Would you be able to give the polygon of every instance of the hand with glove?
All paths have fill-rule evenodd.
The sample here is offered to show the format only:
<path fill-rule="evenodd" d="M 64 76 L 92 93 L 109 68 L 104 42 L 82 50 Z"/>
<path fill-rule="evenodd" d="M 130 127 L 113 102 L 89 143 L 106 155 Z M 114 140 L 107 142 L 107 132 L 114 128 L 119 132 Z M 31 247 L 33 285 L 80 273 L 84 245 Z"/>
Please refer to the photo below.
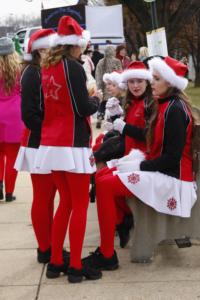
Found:
<path fill-rule="evenodd" d="M 126 124 L 121 118 L 116 119 L 113 123 L 113 129 L 121 133 L 122 134 L 124 127 Z"/>
<path fill-rule="evenodd" d="M 117 169 L 120 173 L 124 173 L 129 172 L 138 171 L 140 170 L 140 166 L 141 160 L 136 159 L 133 161 L 123 161 L 121 163 L 118 159 L 118 163 L 116 165 Z"/>
<path fill-rule="evenodd" d="M 106 114 L 110 117 L 117 116 L 115 115 L 120 116 L 123 114 L 123 110 L 121 106 L 119 104 L 119 100 L 117 98 L 113 97 L 111 98 L 109 98 L 106 104 Z"/>
<path fill-rule="evenodd" d="M 119 159 L 120 164 L 121 162 L 125 162 L 126 161 L 131 162 L 135 160 L 140 160 L 140 162 L 144 160 L 145 160 L 145 155 L 141 150 L 137 149 L 132 149 L 129 153 L 129 154 Z"/>
<path fill-rule="evenodd" d="M 108 108 L 108 109 L 113 107 L 114 106 L 119 105 L 119 101 L 116 97 L 112 97 L 108 99 L 106 103 L 106 108 Z"/>
<path fill-rule="evenodd" d="M 107 131 L 109 131 L 113 130 L 113 124 L 110 122 L 105 122 L 103 125 L 103 129 Z"/>

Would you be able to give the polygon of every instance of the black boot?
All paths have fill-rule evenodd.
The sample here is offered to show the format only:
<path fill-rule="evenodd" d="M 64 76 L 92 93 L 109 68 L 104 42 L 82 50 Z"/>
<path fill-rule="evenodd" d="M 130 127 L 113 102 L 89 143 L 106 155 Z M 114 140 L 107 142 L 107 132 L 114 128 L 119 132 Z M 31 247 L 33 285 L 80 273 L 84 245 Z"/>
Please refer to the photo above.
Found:
<path fill-rule="evenodd" d="M 41 251 L 38 247 L 37 249 L 37 261 L 40 263 L 46 263 L 50 262 L 51 254 L 51 248 L 47 249 L 49 250 L 43 251 Z"/>
<path fill-rule="evenodd" d="M 84 276 L 87 280 L 97 280 L 101 278 L 102 276 L 102 272 L 99 270 L 92 268 L 88 266 L 85 266 L 81 269 L 76 269 L 72 267 L 69 268 L 67 273 L 68 275 L 68 281 L 71 283 L 78 283 L 82 281 Z"/>
<path fill-rule="evenodd" d="M 4 199 L 3 188 L 3 183 L 4 182 L 0 181 L 0 200 L 3 200 Z"/>
<path fill-rule="evenodd" d="M 46 273 L 46 277 L 51 279 L 59 277 L 62 272 L 65 276 L 66 275 L 68 270 L 69 264 L 69 262 L 68 261 L 64 261 L 62 265 L 57 265 L 49 263 L 48 262 Z"/>
<path fill-rule="evenodd" d="M 99 247 L 87 257 L 82 259 L 83 266 L 85 267 L 89 267 L 94 268 L 98 270 L 115 270 L 117 269 L 119 265 L 117 255 L 115 251 L 114 250 L 114 254 L 109 258 L 104 257 L 102 253 L 101 254 L 100 249 Z"/>
<path fill-rule="evenodd" d="M 49 263 L 51 258 L 51 248 L 47 249 L 49 250 L 43 251 L 41 251 L 38 247 L 37 250 L 37 261 L 40 263 Z M 70 256 L 70 252 L 66 251 L 68 250 L 63 249 L 63 260 L 69 263 Z"/>
<path fill-rule="evenodd" d="M 16 197 L 11 194 L 13 193 L 7 193 L 6 196 L 5 201 L 8 202 L 12 202 L 12 201 L 16 200 Z"/>
<path fill-rule="evenodd" d="M 126 214 L 122 223 L 121 223 L 116 226 L 116 230 L 118 234 L 120 241 L 120 247 L 123 248 L 126 246 L 130 238 L 130 231 L 134 226 L 133 215 L 131 214 Z"/>

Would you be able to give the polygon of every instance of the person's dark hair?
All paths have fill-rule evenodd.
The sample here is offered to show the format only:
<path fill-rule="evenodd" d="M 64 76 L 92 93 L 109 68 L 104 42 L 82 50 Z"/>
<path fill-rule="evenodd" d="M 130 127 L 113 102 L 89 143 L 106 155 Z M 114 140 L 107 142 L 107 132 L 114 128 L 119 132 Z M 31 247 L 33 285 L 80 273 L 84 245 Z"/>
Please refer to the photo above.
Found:
<path fill-rule="evenodd" d="M 100 45 L 96 44 L 94 46 L 94 51 L 99 51 L 99 46 Z"/>
<path fill-rule="evenodd" d="M 132 93 L 128 90 L 127 90 L 124 101 L 124 107 L 125 115 L 131 105 L 133 97 Z M 147 98 L 152 99 L 152 97 L 151 86 L 149 82 L 147 80 L 147 85 L 146 90 L 144 96 L 149 97 Z"/>
<path fill-rule="evenodd" d="M 87 55 L 88 54 L 92 53 L 94 51 L 90 49 L 85 49 L 87 50 L 84 50 L 83 54 Z"/>
<path fill-rule="evenodd" d="M 39 70 L 40 66 L 40 58 L 41 58 L 39 53 L 38 50 L 36 50 L 32 52 L 31 55 L 32 55 L 32 59 L 31 61 L 23 60 L 22 63 L 22 70 L 24 70 L 27 65 L 32 65 L 38 68 Z"/>
<path fill-rule="evenodd" d="M 193 111 L 192 106 L 188 97 L 183 91 L 181 91 L 174 87 L 170 87 L 168 91 L 165 96 L 166 97 L 168 97 L 173 96 L 173 97 L 183 101 L 190 112 L 193 120 L 193 127 L 196 123 L 196 121 L 197 119 Z M 153 112 L 149 121 L 149 123 L 146 136 L 147 148 L 148 149 L 149 149 L 153 141 L 153 134 L 157 118 L 158 112 L 158 111 L 156 108 Z M 154 101 L 155 103 L 157 102 L 155 101 Z"/>
<path fill-rule="evenodd" d="M 126 48 L 125 44 L 121 44 L 117 46 L 116 49 L 116 55 L 117 57 L 122 49 L 126 49 Z"/>

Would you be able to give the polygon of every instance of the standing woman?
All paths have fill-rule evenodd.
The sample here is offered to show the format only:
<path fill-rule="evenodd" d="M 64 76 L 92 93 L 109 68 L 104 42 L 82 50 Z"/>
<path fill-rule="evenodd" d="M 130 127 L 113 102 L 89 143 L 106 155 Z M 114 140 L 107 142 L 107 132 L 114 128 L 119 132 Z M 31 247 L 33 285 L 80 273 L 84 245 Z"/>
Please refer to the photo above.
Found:
<path fill-rule="evenodd" d="M 135 150 L 123 158 L 118 161 L 116 174 L 103 174 L 99 173 L 96 179 L 96 188 L 98 207 L 99 222 L 101 230 L 101 245 L 94 253 L 84 260 L 87 265 L 91 264 L 99 269 L 113 268 L 117 268 L 117 255 L 114 248 L 115 214 L 115 197 L 123 196 L 128 198 L 135 196 L 141 201 L 155 209 L 156 211 L 174 216 L 186 217 L 190 217 L 192 208 L 197 198 L 193 182 L 191 141 L 192 143 L 192 131 L 194 124 L 194 119 L 192 115 L 191 108 L 187 97 L 183 92 L 187 85 L 188 81 L 184 77 L 187 72 L 187 66 L 171 57 L 167 57 L 163 60 L 157 57 L 148 62 L 153 74 L 152 89 L 153 95 L 158 104 L 158 108 L 157 115 L 152 115 L 152 119 L 147 134 L 147 141 L 150 150 L 146 158 L 144 154 Z M 109 215 L 104 212 L 109 211 Z"/>
<path fill-rule="evenodd" d="M 83 68 L 78 61 L 82 51 L 82 47 L 86 46 L 89 40 L 89 33 L 83 30 L 77 22 L 69 16 L 63 16 L 60 20 L 58 26 L 58 31 L 52 43 L 53 47 L 50 51 L 48 56 L 43 60 L 42 66 L 42 86 L 44 94 L 45 106 L 45 112 L 44 121 L 42 126 L 41 143 L 36 164 L 39 168 L 52 170 L 53 179 L 60 195 L 60 201 L 54 217 L 52 232 L 52 251 L 51 260 L 47 268 L 46 276 L 49 278 L 54 278 L 59 276 L 61 272 L 66 273 L 68 270 L 68 278 L 69 282 L 81 282 L 84 277 L 91 280 L 99 279 L 103 274 L 91 268 L 82 268 L 81 255 L 86 225 L 88 202 L 89 204 L 89 192 L 90 174 L 95 171 L 95 166 L 94 159 L 91 148 L 91 129 L 89 116 L 93 114 L 97 111 L 99 101 L 97 92 L 91 97 L 88 96 L 88 92 L 86 86 L 86 76 Z M 70 262 L 69 269 L 67 264 L 63 260 L 62 249 L 69 223 L 70 257 Z"/>
<path fill-rule="evenodd" d="M 33 197 L 31 215 L 33 227 L 38 244 L 37 255 L 37 259 L 39 263 L 46 263 L 50 261 L 51 249 L 51 231 L 53 219 L 54 199 L 56 191 L 56 188 L 53 182 L 51 171 L 47 170 L 39 170 L 34 167 L 35 157 L 40 144 L 41 128 L 44 115 L 44 106 L 43 93 L 41 87 L 40 62 L 42 55 L 44 55 L 47 48 L 49 48 L 50 40 L 50 36 L 55 33 L 53 29 L 38 29 L 31 37 L 28 44 L 27 50 L 24 54 L 23 69 L 21 80 L 21 93 L 22 97 L 21 106 L 22 119 L 26 127 L 23 136 L 20 149 L 15 164 L 15 168 L 19 171 L 26 171 L 30 172 L 33 191 Z"/>
<path fill-rule="evenodd" d="M 106 73 L 110 73 L 117 70 L 122 70 L 122 68 L 121 61 L 115 57 L 116 52 L 114 47 L 112 46 L 107 46 L 105 50 L 104 56 L 105 57 L 100 60 L 99 61 L 96 67 L 95 76 L 97 86 L 97 90 L 98 89 L 102 90 L 103 94 L 103 100 L 100 104 L 98 111 L 96 128 L 101 128 L 101 123 L 104 118 L 105 113 L 105 109 L 106 103 L 108 99 L 110 96 L 107 90 L 105 82 L 103 80 L 103 75 Z"/>
<path fill-rule="evenodd" d="M 20 94 L 20 62 L 19 57 L 17 53 L 14 48 L 14 45 L 11 39 L 3 36 L 0 40 L 0 150 L 1 164 L 3 167 L 5 163 L 5 171 L 1 170 L 0 175 L 0 192 L 2 200 L 3 198 L 3 182 L 5 182 L 5 199 L 8 203 L 16 199 L 13 193 L 17 176 L 17 172 L 14 168 L 14 164 L 20 145 L 21 135 L 22 137 L 23 124 L 21 120 L 20 103 L 21 99 Z"/>

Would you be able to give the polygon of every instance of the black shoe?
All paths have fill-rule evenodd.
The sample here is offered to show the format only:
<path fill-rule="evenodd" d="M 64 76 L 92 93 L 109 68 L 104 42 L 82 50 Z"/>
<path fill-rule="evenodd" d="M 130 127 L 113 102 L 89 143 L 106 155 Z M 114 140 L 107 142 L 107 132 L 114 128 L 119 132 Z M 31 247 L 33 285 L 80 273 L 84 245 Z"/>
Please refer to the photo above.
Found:
<path fill-rule="evenodd" d="M 3 188 L 3 182 L 0 182 L 0 200 L 3 200 L 4 199 Z"/>
<path fill-rule="evenodd" d="M 62 265 L 57 265 L 49 263 L 48 262 L 46 273 L 46 277 L 51 279 L 59 277 L 61 273 L 65 274 L 66 276 L 68 268 L 69 264 L 69 263 L 65 261 Z"/>
<path fill-rule="evenodd" d="M 47 249 L 49 250 L 43 251 L 41 251 L 38 247 L 37 249 L 37 261 L 40 263 L 46 263 L 50 262 L 51 254 L 51 248 Z"/>
<path fill-rule="evenodd" d="M 175 239 L 176 245 L 177 243 L 178 248 L 184 248 L 191 247 L 192 245 L 192 244 L 189 237 L 184 237 L 186 238 Z"/>
<path fill-rule="evenodd" d="M 91 254 L 87 257 L 82 259 L 83 266 L 94 268 L 98 270 L 116 270 L 119 266 L 117 255 L 115 251 L 114 252 L 113 256 L 110 258 L 105 258 L 101 252 L 99 247 L 94 251 L 96 252 L 91 252 Z"/>
<path fill-rule="evenodd" d="M 68 281 L 71 283 L 78 283 L 82 281 L 84 276 L 87 280 L 97 280 L 101 278 L 102 276 L 102 272 L 99 270 L 92 268 L 88 266 L 84 266 L 83 268 L 79 270 L 71 267 L 69 268 L 67 273 L 68 275 Z"/>
<path fill-rule="evenodd" d="M 120 241 L 120 247 L 123 248 L 126 246 L 130 238 L 130 230 L 134 227 L 134 223 L 132 214 L 129 214 L 125 215 L 123 222 L 119 224 L 116 226 L 116 230 L 118 234 Z"/>
<path fill-rule="evenodd" d="M 44 251 L 41 251 L 38 247 L 37 249 L 37 261 L 40 263 L 49 263 L 51 258 L 51 248 L 50 248 L 47 250 L 43 252 Z M 68 250 L 63 249 L 63 259 L 64 261 L 69 263 L 70 256 L 70 252 L 66 251 Z"/>
<path fill-rule="evenodd" d="M 12 201 L 16 200 L 16 197 L 11 194 L 13 193 L 7 193 L 6 196 L 5 201 L 8 202 L 12 202 Z"/>

